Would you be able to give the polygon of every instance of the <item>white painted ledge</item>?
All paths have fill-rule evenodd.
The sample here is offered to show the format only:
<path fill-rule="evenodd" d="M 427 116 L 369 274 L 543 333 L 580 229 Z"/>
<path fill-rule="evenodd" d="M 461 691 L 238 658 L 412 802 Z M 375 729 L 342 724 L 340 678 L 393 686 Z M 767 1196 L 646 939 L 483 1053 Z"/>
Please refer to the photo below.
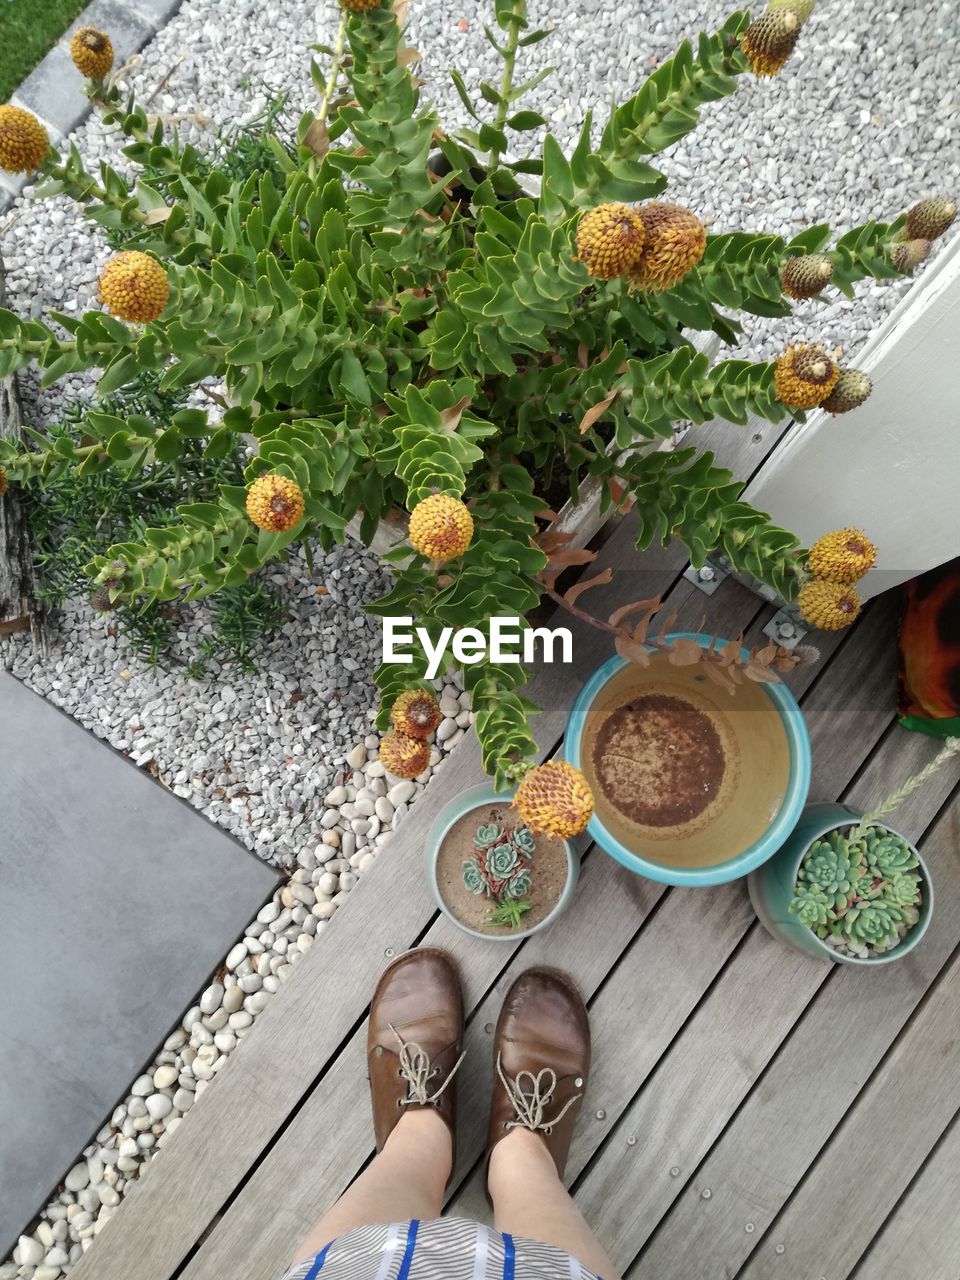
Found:
<path fill-rule="evenodd" d="M 866 599 L 960 555 L 960 233 L 947 244 L 853 363 L 868 372 L 875 383 L 872 395 L 862 407 L 836 418 L 819 412 L 791 430 L 743 496 L 808 545 L 824 532 L 852 525 L 864 529 L 878 547 L 878 565 L 857 588 Z"/>

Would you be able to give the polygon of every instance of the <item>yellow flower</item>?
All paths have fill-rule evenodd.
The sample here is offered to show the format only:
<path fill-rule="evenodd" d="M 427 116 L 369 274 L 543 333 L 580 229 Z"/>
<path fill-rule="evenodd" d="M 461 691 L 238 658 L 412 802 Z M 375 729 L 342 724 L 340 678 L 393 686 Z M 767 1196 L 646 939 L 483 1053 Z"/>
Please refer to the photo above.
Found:
<path fill-rule="evenodd" d="M 631 286 L 651 291 L 662 291 L 674 287 L 702 259 L 706 246 L 706 228 L 696 215 L 679 205 L 657 202 L 651 202 L 640 207 L 637 212 L 644 226 L 644 243 L 639 258 L 627 275 Z"/>
<path fill-rule="evenodd" d="M 435 494 L 416 504 L 410 518 L 408 534 L 410 542 L 416 550 L 434 562 L 443 562 L 462 555 L 470 545 L 474 529 L 474 523 L 471 514 L 463 502 L 448 495 Z"/>
<path fill-rule="evenodd" d="M 422 689 L 404 690 L 396 699 L 391 709 L 390 717 L 394 730 L 413 738 L 425 738 L 435 731 L 443 717 L 438 701 L 432 694 Z"/>
<path fill-rule="evenodd" d="M 752 70 L 757 76 L 764 77 L 776 75 L 788 61 L 796 45 L 802 22 L 794 8 L 770 9 L 748 27 L 741 40 L 741 48 L 750 63 Z"/>
<path fill-rule="evenodd" d="M 109 36 L 92 26 L 86 26 L 77 30 L 72 39 L 70 49 L 72 59 L 79 72 L 86 77 L 99 81 L 107 76 L 114 64 L 114 51 Z"/>
<path fill-rule="evenodd" d="M 848 585 L 858 582 L 876 563 L 876 548 L 863 531 L 851 527 L 825 534 L 815 542 L 808 553 L 807 567 L 814 576 L 829 582 Z"/>
<path fill-rule="evenodd" d="M 568 762 L 555 760 L 531 769 L 518 785 L 514 803 L 523 819 L 533 832 L 566 838 L 574 836 L 585 830 L 593 811 L 594 803 L 593 796 L 584 774 Z"/>
<path fill-rule="evenodd" d="M 811 346 L 799 344 L 788 348 L 776 361 L 775 386 L 777 398 L 784 404 L 794 408 L 805 409 L 816 407 L 826 399 L 834 388 L 839 378 L 839 369 L 836 363 L 819 345 Z"/>
<path fill-rule="evenodd" d="M 45 129 L 38 119 L 27 110 L 8 104 L 0 106 L 0 169 L 13 173 L 33 172 L 43 161 L 50 150 L 49 139 Z"/>
<path fill-rule="evenodd" d="M 378 753 L 380 761 L 388 772 L 398 778 L 413 779 L 423 772 L 429 764 L 430 748 L 426 741 L 398 732 L 389 732 L 381 740 Z"/>
<path fill-rule="evenodd" d="M 268 473 L 260 476 L 251 484 L 247 492 L 246 509 L 251 522 L 258 528 L 272 532 L 286 532 L 298 525 L 304 514 L 304 498 L 301 490 L 295 481 L 286 476 L 276 473 Z"/>
<path fill-rule="evenodd" d="M 797 604 L 801 616 L 813 626 L 829 631 L 843 629 L 855 621 L 861 611 L 861 601 L 851 586 L 814 578 L 804 584 L 798 595 Z"/>
<path fill-rule="evenodd" d="M 341 7 L 344 9 L 354 13 L 361 13 L 376 9 L 381 7 L 382 0 L 340 0 Z"/>
<path fill-rule="evenodd" d="M 111 314 L 126 322 L 147 323 L 156 320 L 162 314 L 169 297 L 169 284 L 165 268 L 154 258 L 139 251 L 126 251 L 113 256 L 104 267 L 99 278 L 99 299 Z"/>
<path fill-rule="evenodd" d="M 644 244 L 644 228 L 642 220 L 636 211 L 621 203 L 605 203 L 590 210 L 581 217 L 576 234 L 577 256 L 592 276 L 603 279 L 613 279 L 626 273 L 637 261 Z"/>

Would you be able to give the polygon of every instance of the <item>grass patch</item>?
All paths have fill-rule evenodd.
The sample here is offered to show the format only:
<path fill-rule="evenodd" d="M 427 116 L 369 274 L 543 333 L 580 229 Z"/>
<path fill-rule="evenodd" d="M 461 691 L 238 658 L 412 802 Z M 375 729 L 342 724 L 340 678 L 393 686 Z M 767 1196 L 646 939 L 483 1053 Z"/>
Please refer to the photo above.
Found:
<path fill-rule="evenodd" d="M 0 0 L 0 102 L 6 101 L 21 82 L 56 42 L 84 7 L 86 0 Z"/>

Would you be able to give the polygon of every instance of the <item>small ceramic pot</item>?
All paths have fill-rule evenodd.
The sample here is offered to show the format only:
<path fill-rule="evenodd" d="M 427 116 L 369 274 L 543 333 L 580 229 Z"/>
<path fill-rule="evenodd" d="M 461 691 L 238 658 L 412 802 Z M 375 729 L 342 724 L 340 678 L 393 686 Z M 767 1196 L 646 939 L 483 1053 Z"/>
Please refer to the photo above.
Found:
<path fill-rule="evenodd" d="M 807 806 L 793 832 L 774 857 L 748 875 L 748 889 L 752 904 L 762 924 L 772 936 L 786 945 L 820 960 L 870 967 L 887 964 L 900 959 L 914 949 L 924 936 L 932 917 L 934 898 L 933 886 L 928 867 L 915 847 L 907 841 L 918 861 L 923 880 L 923 898 L 917 922 L 897 946 L 880 955 L 866 959 L 842 954 L 819 938 L 813 931 L 788 910 L 800 865 L 811 844 L 831 831 L 857 824 L 864 815 L 861 811 L 840 803 L 815 803 Z M 878 824 L 895 835 L 901 835 L 883 822 Z"/>
<path fill-rule="evenodd" d="M 799 705 L 785 684 L 771 682 L 761 686 L 778 713 L 786 736 L 789 753 L 789 774 L 786 790 L 778 810 L 761 836 L 748 848 L 713 865 L 688 868 L 668 865 L 623 844 L 594 811 L 587 829 L 600 848 L 628 868 L 645 877 L 668 884 L 695 887 L 713 886 L 740 878 L 774 855 L 794 826 L 802 811 L 808 795 L 811 770 L 811 754 L 808 733 Z M 581 767 L 582 744 L 592 706 L 602 696 L 605 685 L 630 663 L 617 655 L 608 660 L 589 677 L 576 699 L 570 715 L 564 741 L 564 757 L 575 766 Z M 690 638 L 707 648 L 713 639 L 710 635 L 690 633 L 672 633 L 665 639 Z M 730 642 L 720 640 L 720 648 Z"/>
<path fill-rule="evenodd" d="M 471 927 L 460 920 L 446 905 L 440 892 L 437 875 L 437 862 L 442 843 L 447 833 L 456 822 L 471 810 L 510 803 L 510 796 L 497 793 L 489 783 L 482 783 L 465 791 L 447 804 L 435 820 L 425 844 L 425 868 L 429 889 L 437 906 L 457 927 L 474 936 L 489 942 L 514 943 L 548 927 L 566 910 L 572 900 L 579 874 L 579 858 L 570 842 L 565 840 L 561 842 L 565 848 L 567 864 L 567 879 L 563 890 L 553 909 L 537 924 L 503 934 L 496 934 Z"/>

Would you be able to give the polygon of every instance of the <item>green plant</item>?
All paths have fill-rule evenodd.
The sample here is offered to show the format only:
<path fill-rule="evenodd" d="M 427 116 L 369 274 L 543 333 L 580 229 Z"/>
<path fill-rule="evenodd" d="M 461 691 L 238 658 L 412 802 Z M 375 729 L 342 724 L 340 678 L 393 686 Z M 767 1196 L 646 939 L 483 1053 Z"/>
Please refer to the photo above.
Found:
<path fill-rule="evenodd" d="M 528 898 L 532 885 L 532 861 L 536 848 L 536 841 L 529 827 L 522 823 L 481 823 L 477 828 L 474 839 L 475 853 L 463 862 L 462 871 L 465 886 L 472 893 L 489 897 L 494 905 L 487 919 L 487 925 L 518 928 L 523 916 L 532 906 Z"/>
<path fill-rule="evenodd" d="M 922 900 L 922 883 L 917 857 L 903 838 L 885 829 L 870 827 L 861 835 L 857 828 L 835 829 L 811 845 L 800 865 L 790 911 L 821 938 L 836 937 L 855 949 L 884 949 L 898 942 L 916 917 L 910 913 Z"/>
<path fill-rule="evenodd" d="M 134 181 L 107 165 L 91 175 L 73 147 L 42 162 L 41 192 L 70 195 L 124 247 L 165 263 L 171 300 L 160 317 L 141 327 L 97 311 L 45 321 L 0 312 L 0 374 L 37 361 L 47 383 L 78 369 L 100 367 L 104 395 L 149 371 L 164 392 L 224 380 L 231 405 L 162 415 L 91 415 L 84 440 L 34 433 L 26 447 L 0 445 L 0 465 L 14 483 L 117 472 L 133 481 L 146 469 L 176 461 L 185 469 L 233 457 L 241 441 L 258 444 L 243 473 L 200 501 L 187 489 L 176 516 L 92 556 L 90 576 L 116 600 L 165 603 L 235 588 L 295 541 L 314 536 L 328 549 L 357 517 L 360 537 L 369 544 L 381 520 L 397 508 L 414 512 L 411 543 L 390 553 L 394 588 L 371 608 L 378 614 L 411 614 L 435 641 L 444 627 L 488 629 L 491 614 L 528 616 L 569 558 L 544 535 L 544 488 L 576 503 L 585 482 L 600 486 L 604 513 L 634 499 L 639 518 L 638 548 L 680 536 L 697 567 L 713 549 L 792 599 L 805 578 L 805 554 L 795 538 L 740 499 L 740 483 L 695 446 L 661 452 L 679 419 L 697 424 L 719 417 L 743 426 L 754 413 L 774 421 L 823 401 L 839 381 L 837 362 L 818 348 L 789 350 L 777 361 L 707 360 L 689 335 L 711 330 L 730 343 L 741 331 L 734 312 L 781 317 L 792 309 L 782 278 L 790 260 L 815 255 L 831 264 L 830 285 L 851 296 L 858 280 L 900 275 L 906 216 L 856 227 L 835 241 L 823 224 L 788 238 L 739 230 L 708 236 L 696 213 L 658 200 L 668 181 L 650 161 L 695 127 L 702 107 L 735 91 L 741 75 L 778 71 L 796 41 L 805 12 L 777 6 L 771 19 L 736 12 L 715 32 L 686 43 L 612 113 L 599 134 L 589 113 L 570 156 L 549 132 L 533 147 L 523 137 L 546 123 L 521 98 L 542 76 L 520 82 L 517 55 L 549 33 L 528 28 L 525 0 L 495 0 L 491 41 L 503 62 L 501 83 L 479 85 L 485 108 L 452 72 L 472 127 L 449 134 L 420 98 L 396 13 L 366 0 L 350 0 L 324 70 L 313 66 L 320 106 L 298 123 L 296 155 L 260 172 L 201 155 L 108 85 L 90 92 L 126 140 L 125 157 L 139 168 Z M 465 671 L 486 767 L 503 787 L 524 777 L 536 755 L 522 666 L 481 661 Z M 278 523 L 262 529 L 248 517 L 248 489 L 266 476 L 296 487 Z M 427 658 L 378 670 L 383 730 L 398 694 L 423 683 Z M 409 771 L 423 760 L 423 743 L 385 738 L 388 754 Z M 950 212 L 943 204 L 918 220 L 926 236 L 942 230 Z M 6 149 L 21 163 L 36 152 L 17 132 Z M 854 606 L 822 611 L 829 622 L 852 620 Z M 624 648 L 640 654 L 642 643 L 620 636 Z M 155 294 L 131 300 L 149 313 Z"/>

